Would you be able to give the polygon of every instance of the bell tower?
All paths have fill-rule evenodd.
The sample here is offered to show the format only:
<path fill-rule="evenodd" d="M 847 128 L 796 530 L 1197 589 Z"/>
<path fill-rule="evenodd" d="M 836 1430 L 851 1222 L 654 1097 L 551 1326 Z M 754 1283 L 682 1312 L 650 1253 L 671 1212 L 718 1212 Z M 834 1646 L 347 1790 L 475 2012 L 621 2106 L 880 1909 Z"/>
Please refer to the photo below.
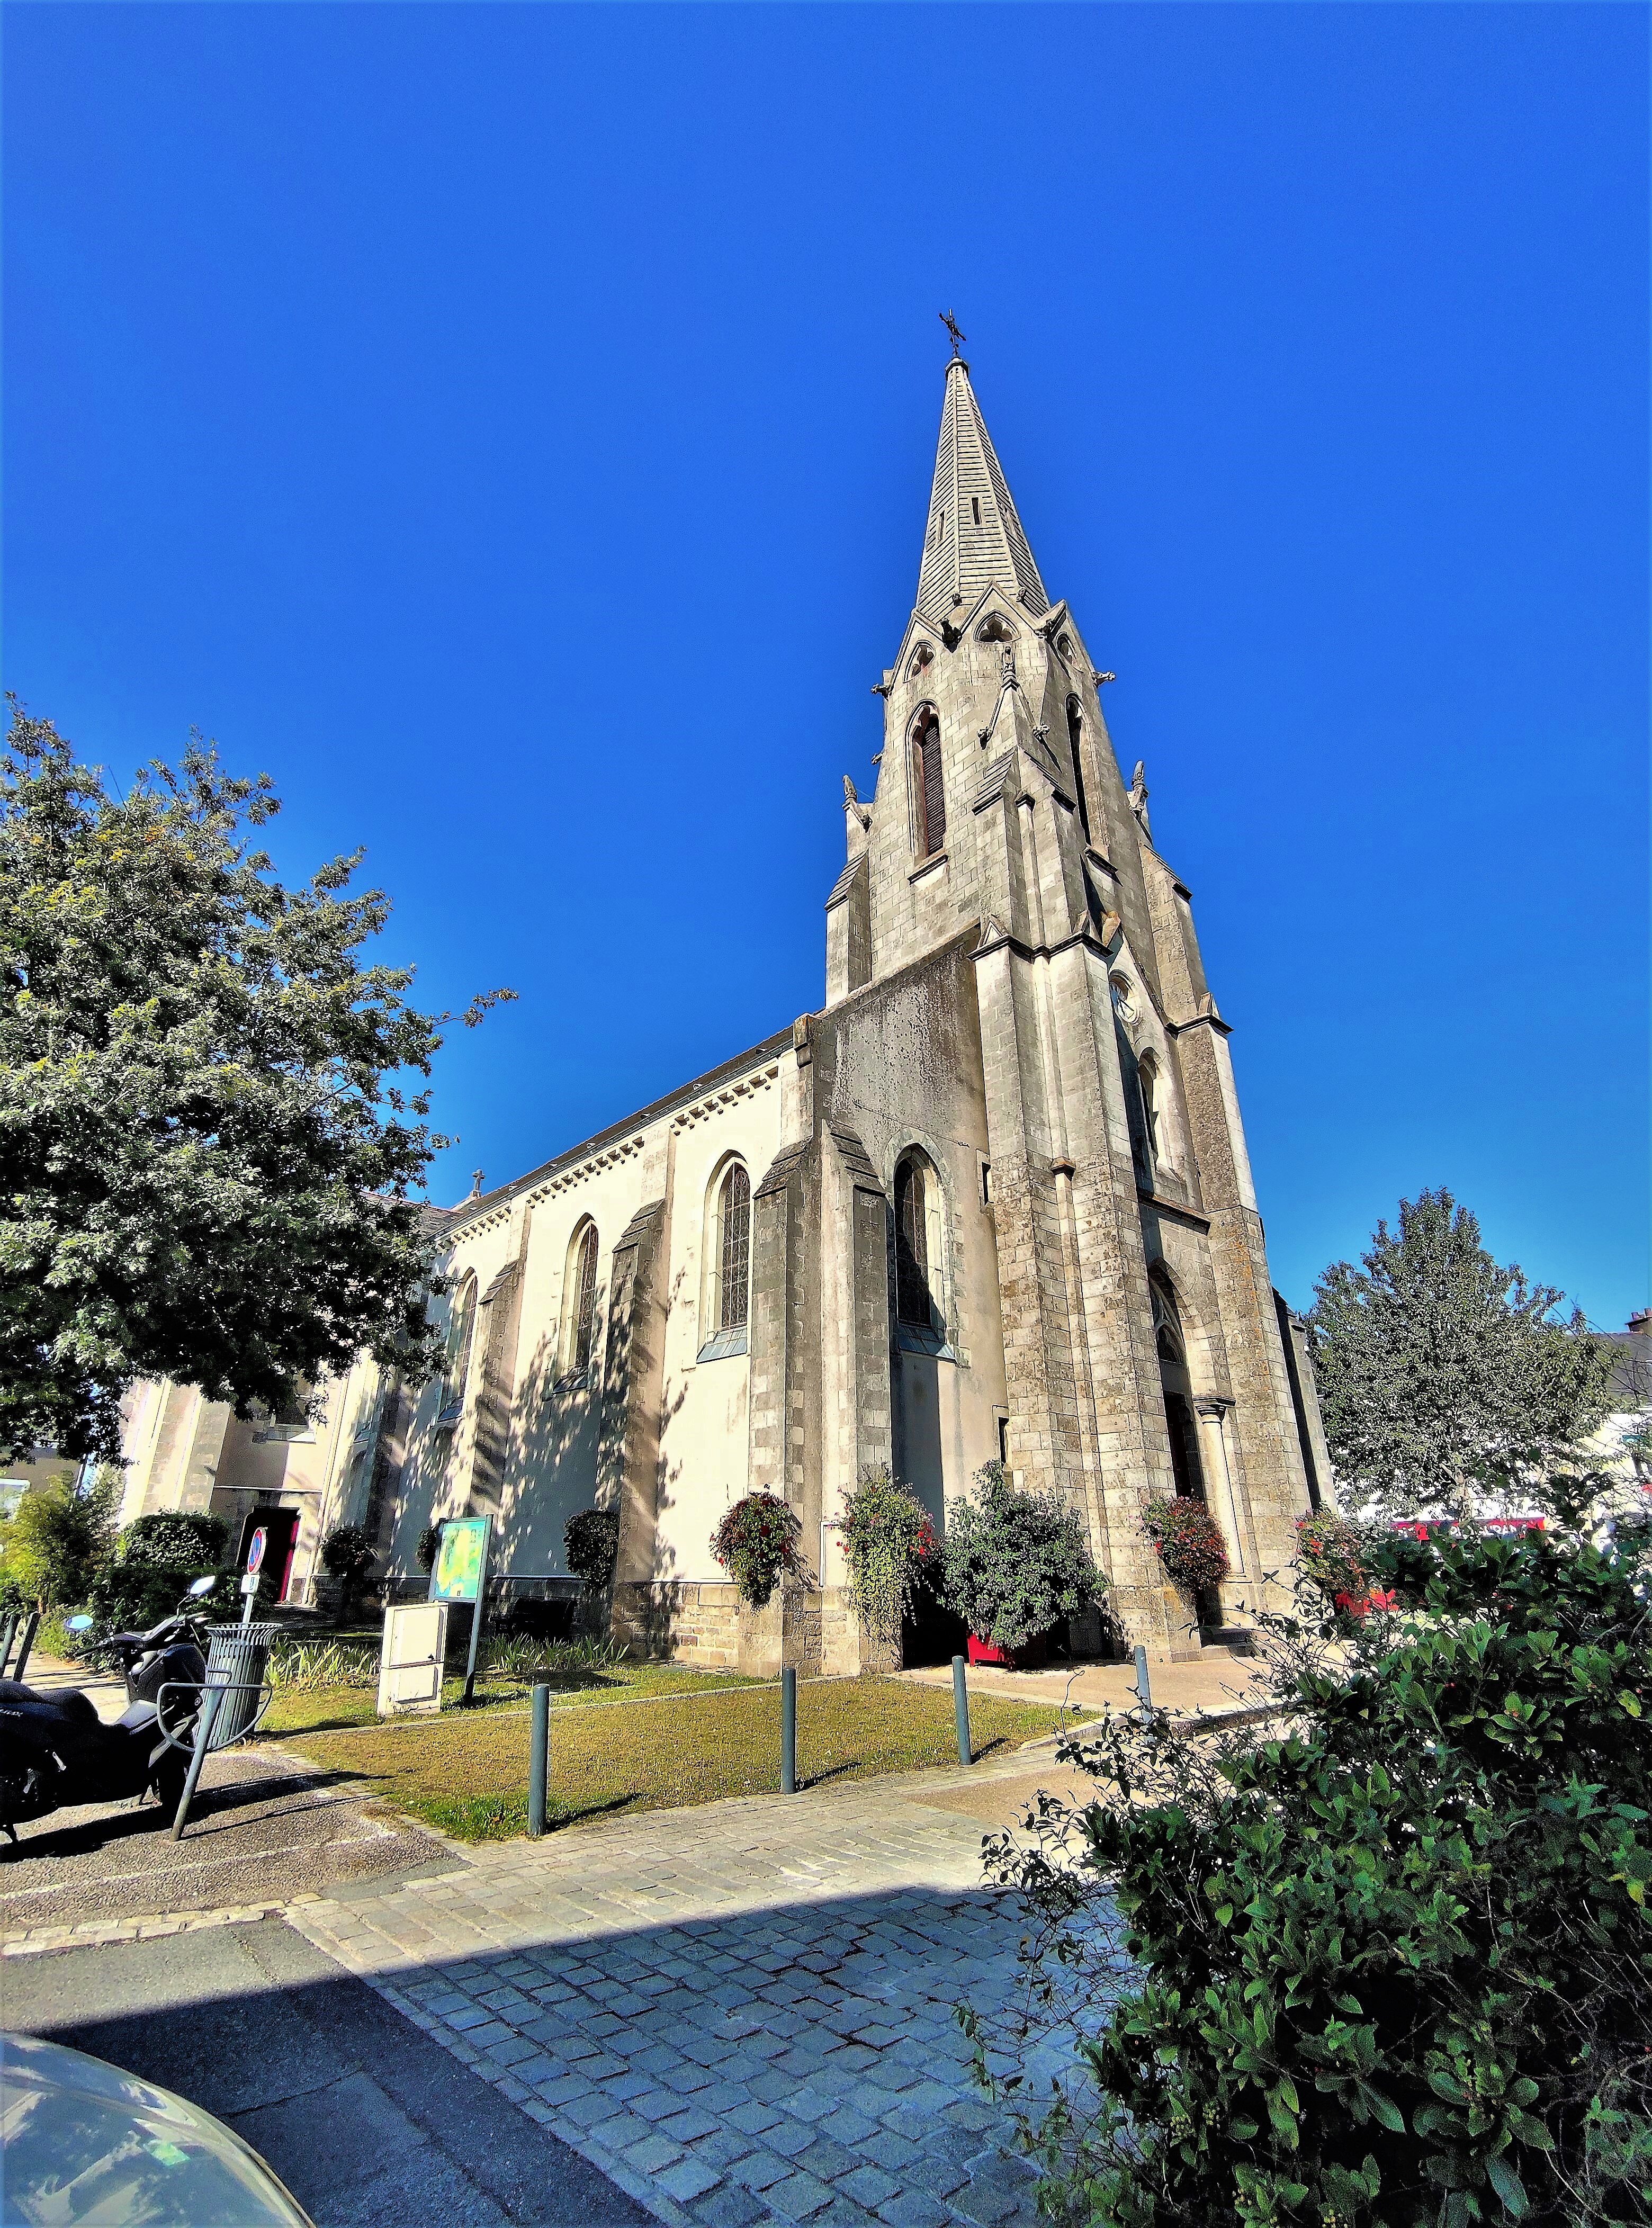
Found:
<path fill-rule="evenodd" d="M 826 1012 L 851 1024 L 856 997 L 969 937 L 984 1094 L 1012 1475 L 1079 1509 L 1111 1584 L 1112 1609 L 1133 1637 L 1178 1649 L 1198 1640 L 1141 1527 L 1145 1501 L 1181 1490 L 1204 1497 L 1227 1539 L 1231 1576 L 1192 1620 L 1207 1631 L 1267 1604 L 1294 1553 L 1293 1520 L 1310 1504 L 1223 1021 L 1204 979 L 1188 889 L 1155 847 L 1142 766 L 1126 787 L 1102 713 L 1100 674 L 1066 602 L 1051 602 L 956 342 L 949 365 L 915 601 L 895 659 L 875 686 L 884 702 L 884 744 L 870 802 L 845 783 L 846 864 L 828 902 Z"/>

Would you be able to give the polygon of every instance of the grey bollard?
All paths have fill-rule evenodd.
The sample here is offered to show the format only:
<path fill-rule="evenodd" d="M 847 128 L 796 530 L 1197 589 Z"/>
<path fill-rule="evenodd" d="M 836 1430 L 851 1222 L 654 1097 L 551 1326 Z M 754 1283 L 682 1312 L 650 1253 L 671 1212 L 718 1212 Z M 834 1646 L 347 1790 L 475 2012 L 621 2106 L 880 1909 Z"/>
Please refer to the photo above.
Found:
<path fill-rule="evenodd" d="M 20 1682 L 23 1680 L 25 1671 L 40 1620 L 40 1613 L 36 1610 L 29 1613 L 24 1623 L 16 1665 L 10 1675 L 15 1680 Z"/>
<path fill-rule="evenodd" d="M 796 1742 L 797 1674 L 795 1668 L 788 1667 L 781 1671 L 782 1722 L 781 1763 L 781 1793 L 788 1795 L 796 1793 Z"/>
<path fill-rule="evenodd" d="M 963 1766 L 970 1766 L 973 1761 L 970 1737 L 966 1679 L 966 1660 L 962 1655 L 952 1658 L 952 1674 L 957 1741 L 959 1761 Z"/>
<path fill-rule="evenodd" d="M 533 1689 L 528 1830 L 530 1837 L 540 1838 L 547 1831 L 550 1701 L 550 1687 L 537 1683 Z"/>
<path fill-rule="evenodd" d="M 0 1677 L 6 1676 L 6 1668 L 19 1622 L 18 1613 L 11 1612 L 5 1619 L 3 1627 L 0 1627 Z"/>
<path fill-rule="evenodd" d="M 1152 1707 L 1147 1649 L 1144 1645 L 1137 1644 L 1134 1649 L 1136 1673 L 1136 1687 L 1139 1699 L 1141 1719 L 1144 1725 L 1151 1723 Z"/>

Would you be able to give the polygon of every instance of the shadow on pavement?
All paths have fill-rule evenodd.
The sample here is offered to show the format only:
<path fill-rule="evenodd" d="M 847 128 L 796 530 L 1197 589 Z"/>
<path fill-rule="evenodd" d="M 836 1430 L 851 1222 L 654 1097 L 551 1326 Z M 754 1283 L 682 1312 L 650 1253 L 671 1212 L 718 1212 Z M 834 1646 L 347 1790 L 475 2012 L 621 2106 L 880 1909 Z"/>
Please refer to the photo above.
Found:
<path fill-rule="evenodd" d="M 642 2224 L 652 2216 L 279 1919 L 194 1934 L 74 1950 L 7 1964 L 7 2022 L 14 2028 L 82 2049 L 186 2096 L 232 2126 L 263 2155 L 322 2228 L 387 2228 L 416 2219 L 454 2228 L 496 2228 L 496 2224 Z"/>

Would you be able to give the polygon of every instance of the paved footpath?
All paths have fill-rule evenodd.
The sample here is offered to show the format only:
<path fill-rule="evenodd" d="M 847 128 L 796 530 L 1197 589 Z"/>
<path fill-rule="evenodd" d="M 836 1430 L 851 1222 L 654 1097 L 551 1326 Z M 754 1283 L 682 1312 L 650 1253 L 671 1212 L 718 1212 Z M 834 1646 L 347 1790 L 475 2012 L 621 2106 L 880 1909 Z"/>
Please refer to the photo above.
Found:
<path fill-rule="evenodd" d="M 1008 2119 L 975 2088 L 953 2007 L 964 1998 L 986 2014 L 1011 1996 L 1017 1934 L 1013 1905 L 982 1885 L 982 1827 L 1064 1774 L 1047 1754 L 962 1773 L 928 1772 L 784 1798 L 752 1797 L 468 1853 L 464 1868 L 367 1896 L 292 1906 L 288 1921 L 663 2219 L 708 2228 L 807 2222 L 822 2228 L 940 2228 L 950 2221 L 985 2228 L 1034 2218 L 1032 2171 L 1010 2148 Z"/>

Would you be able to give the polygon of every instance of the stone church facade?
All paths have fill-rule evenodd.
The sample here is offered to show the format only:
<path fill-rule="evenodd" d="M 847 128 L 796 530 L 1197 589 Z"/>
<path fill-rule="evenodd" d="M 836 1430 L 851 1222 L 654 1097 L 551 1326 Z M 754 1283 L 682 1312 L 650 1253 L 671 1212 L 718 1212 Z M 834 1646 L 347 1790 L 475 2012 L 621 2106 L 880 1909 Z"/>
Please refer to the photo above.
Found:
<path fill-rule="evenodd" d="M 441 1515 L 495 1514 L 502 1591 L 558 1591 L 567 1517 L 594 1504 L 620 1515 L 612 1629 L 632 1647 L 694 1661 L 855 1669 L 861 1659 L 832 1522 L 861 1474 L 884 1465 L 919 1494 L 938 1520 L 989 1459 L 1079 1511 L 1109 1581 L 1114 1636 L 1175 1654 L 1197 1642 L 1140 1527 L 1145 1501 L 1181 1489 L 1206 1498 L 1229 1543 L 1225 1621 L 1269 1604 L 1293 1555 L 1293 1525 L 1329 1480 L 1302 1332 L 1271 1289 L 1223 1021 L 1203 972 L 1188 890 L 1155 845 L 1141 766 L 1127 789 L 1108 736 L 1097 673 L 1073 612 L 1047 597 L 961 358 L 950 363 L 915 606 L 880 683 L 886 731 L 872 797 L 844 782 L 845 866 L 826 901 L 823 1005 L 725 1065 L 515 1181 L 440 1213 L 448 1367 L 422 1388 L 362 1368 L 326 1392 L 308 1527 L 367 1521 L 395 1585 L 417 1586 L 416 1540 Z M 762 1617 L 740 1610 L 708 1547 L 723 1509 L 756 1486 L 782 1493 L 800 1518 L 808 1581 Z M 133 1469 L 127 1508 L 195 1503 L 244 1511 L 260 1497 L 189 1448 L 218 1413 L 201 1405 L 195 1425 L 175 1418 L 176 1457 Z M 144 1393 L 185 1407 L 195 1397 L 176 1386 Z"/>

